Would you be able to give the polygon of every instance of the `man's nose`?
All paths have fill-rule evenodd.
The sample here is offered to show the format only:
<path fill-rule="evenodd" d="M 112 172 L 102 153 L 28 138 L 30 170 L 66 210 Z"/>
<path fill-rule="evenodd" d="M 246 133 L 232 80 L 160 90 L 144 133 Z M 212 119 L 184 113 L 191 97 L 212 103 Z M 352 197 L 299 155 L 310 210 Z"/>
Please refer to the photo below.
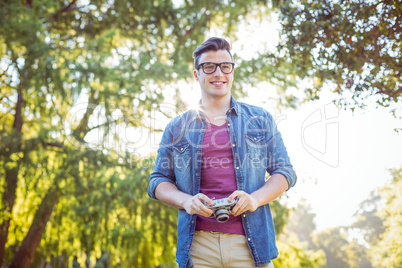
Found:
<path fill-rule="evenodd" d="M 224 74 L 223 73 L 220 66 L 217 66 L 217 67 L 214 73 L 214 76 L 219 77 L 220 77 Z"/>

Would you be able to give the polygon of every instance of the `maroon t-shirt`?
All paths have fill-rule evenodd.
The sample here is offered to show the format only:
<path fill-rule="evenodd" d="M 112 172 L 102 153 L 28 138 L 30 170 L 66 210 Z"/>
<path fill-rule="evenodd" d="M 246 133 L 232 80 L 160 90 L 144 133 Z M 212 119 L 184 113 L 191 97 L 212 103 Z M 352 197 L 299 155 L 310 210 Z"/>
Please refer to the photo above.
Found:
<path fill-rule="evenodd" d="M 226 198 L 236 190 L 237 188 L 232 150 L 226 123 L 220 126 L 207 123 L 202 144 L 202 160 L 201 173 L 200 192 L 212 199 L 217 199 Z M 196 230 L 200 230 L 220 232 L 245 235 L 242 224 L 241 216 L 234 217 L 233 215 L 230 215 L 229 220 L 224 223 L 220 223 L 214 218 L 208 218 L 198 215 L 196 225 Z"/>

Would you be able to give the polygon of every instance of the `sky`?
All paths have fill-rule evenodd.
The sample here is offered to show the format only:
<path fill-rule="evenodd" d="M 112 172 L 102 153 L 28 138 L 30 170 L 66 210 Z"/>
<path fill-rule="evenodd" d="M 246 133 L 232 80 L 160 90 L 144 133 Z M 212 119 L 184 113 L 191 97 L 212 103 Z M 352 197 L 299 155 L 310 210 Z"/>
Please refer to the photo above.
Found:
<path fill-rule="evenodd" d="M 353 222 L 353 215 L 358 208 L 359 203 L 368 197 L 370 192 L 390 181 L 391 177 L 389 169 L 399 167 L 402 163 L 402 136 L 394 131 L 399 121 L 384 108 L 362 110 L 354 112 L 337 108 L 328 96 L 318 101 L 309 103 L 295 110 L 289 110 L 284 113 L 287 118 L 279 122 L 278 127 L 282 134 L 293 164 L 299 179 L 295 187 L 288 194 L 290 198 L 289 202 L 293 205 L 302 197 L 306 198 L 316 214 L 317 229 L 321 230 L 329 227 L 349 225 Z"/>

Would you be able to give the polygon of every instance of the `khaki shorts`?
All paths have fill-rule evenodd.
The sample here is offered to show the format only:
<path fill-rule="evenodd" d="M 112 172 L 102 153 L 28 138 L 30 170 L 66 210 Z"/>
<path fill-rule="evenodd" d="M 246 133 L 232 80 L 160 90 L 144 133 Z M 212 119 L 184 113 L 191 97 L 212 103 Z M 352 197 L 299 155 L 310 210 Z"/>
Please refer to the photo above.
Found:
<path fill-rule="evenodd" d="M 242 267 L 246 268 L 255 267 L 253 259 L 246 240 L 245 236 L 241 235 L 224 233 L 205 231 L 195 231 L 194 237 L 192 246 L 190 250 L 191 257 L 195 268 L 200 268 L 209 267 L 214 268 L 223 267 L 227 268 L 236 267 Z M 258 267 L 274 268 L 272 261 L 264 266 L 260 266 Z"/>

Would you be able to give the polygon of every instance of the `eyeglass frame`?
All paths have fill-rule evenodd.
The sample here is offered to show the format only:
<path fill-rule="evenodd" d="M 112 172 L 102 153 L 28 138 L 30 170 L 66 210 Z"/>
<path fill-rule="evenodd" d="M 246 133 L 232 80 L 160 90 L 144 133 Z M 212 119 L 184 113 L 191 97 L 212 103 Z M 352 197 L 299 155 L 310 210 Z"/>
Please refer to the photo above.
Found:
<path fill-rule="evenodd" d="M 211 74 L 215 73 L 218 67 L 218 65 L 222 73 L 227 74 L 229 74 L 233 73 L 235 64 L 236 63 L 230 62 L 215 63 L 211 62 L 205 62 L 203 63 L 202 63 L 197 66 L 197 70 L 199 70 L 201 67 L 202 69 L 205 74 Z M 215 66 L 215 70 L 210 73 L 206 73 L 202 67 L 206 64 L 214 64 Z M 221 67 L 222 64 L 231 64 L 232 66 L 232 71 L 229 73 L 223 71 Z"/>

